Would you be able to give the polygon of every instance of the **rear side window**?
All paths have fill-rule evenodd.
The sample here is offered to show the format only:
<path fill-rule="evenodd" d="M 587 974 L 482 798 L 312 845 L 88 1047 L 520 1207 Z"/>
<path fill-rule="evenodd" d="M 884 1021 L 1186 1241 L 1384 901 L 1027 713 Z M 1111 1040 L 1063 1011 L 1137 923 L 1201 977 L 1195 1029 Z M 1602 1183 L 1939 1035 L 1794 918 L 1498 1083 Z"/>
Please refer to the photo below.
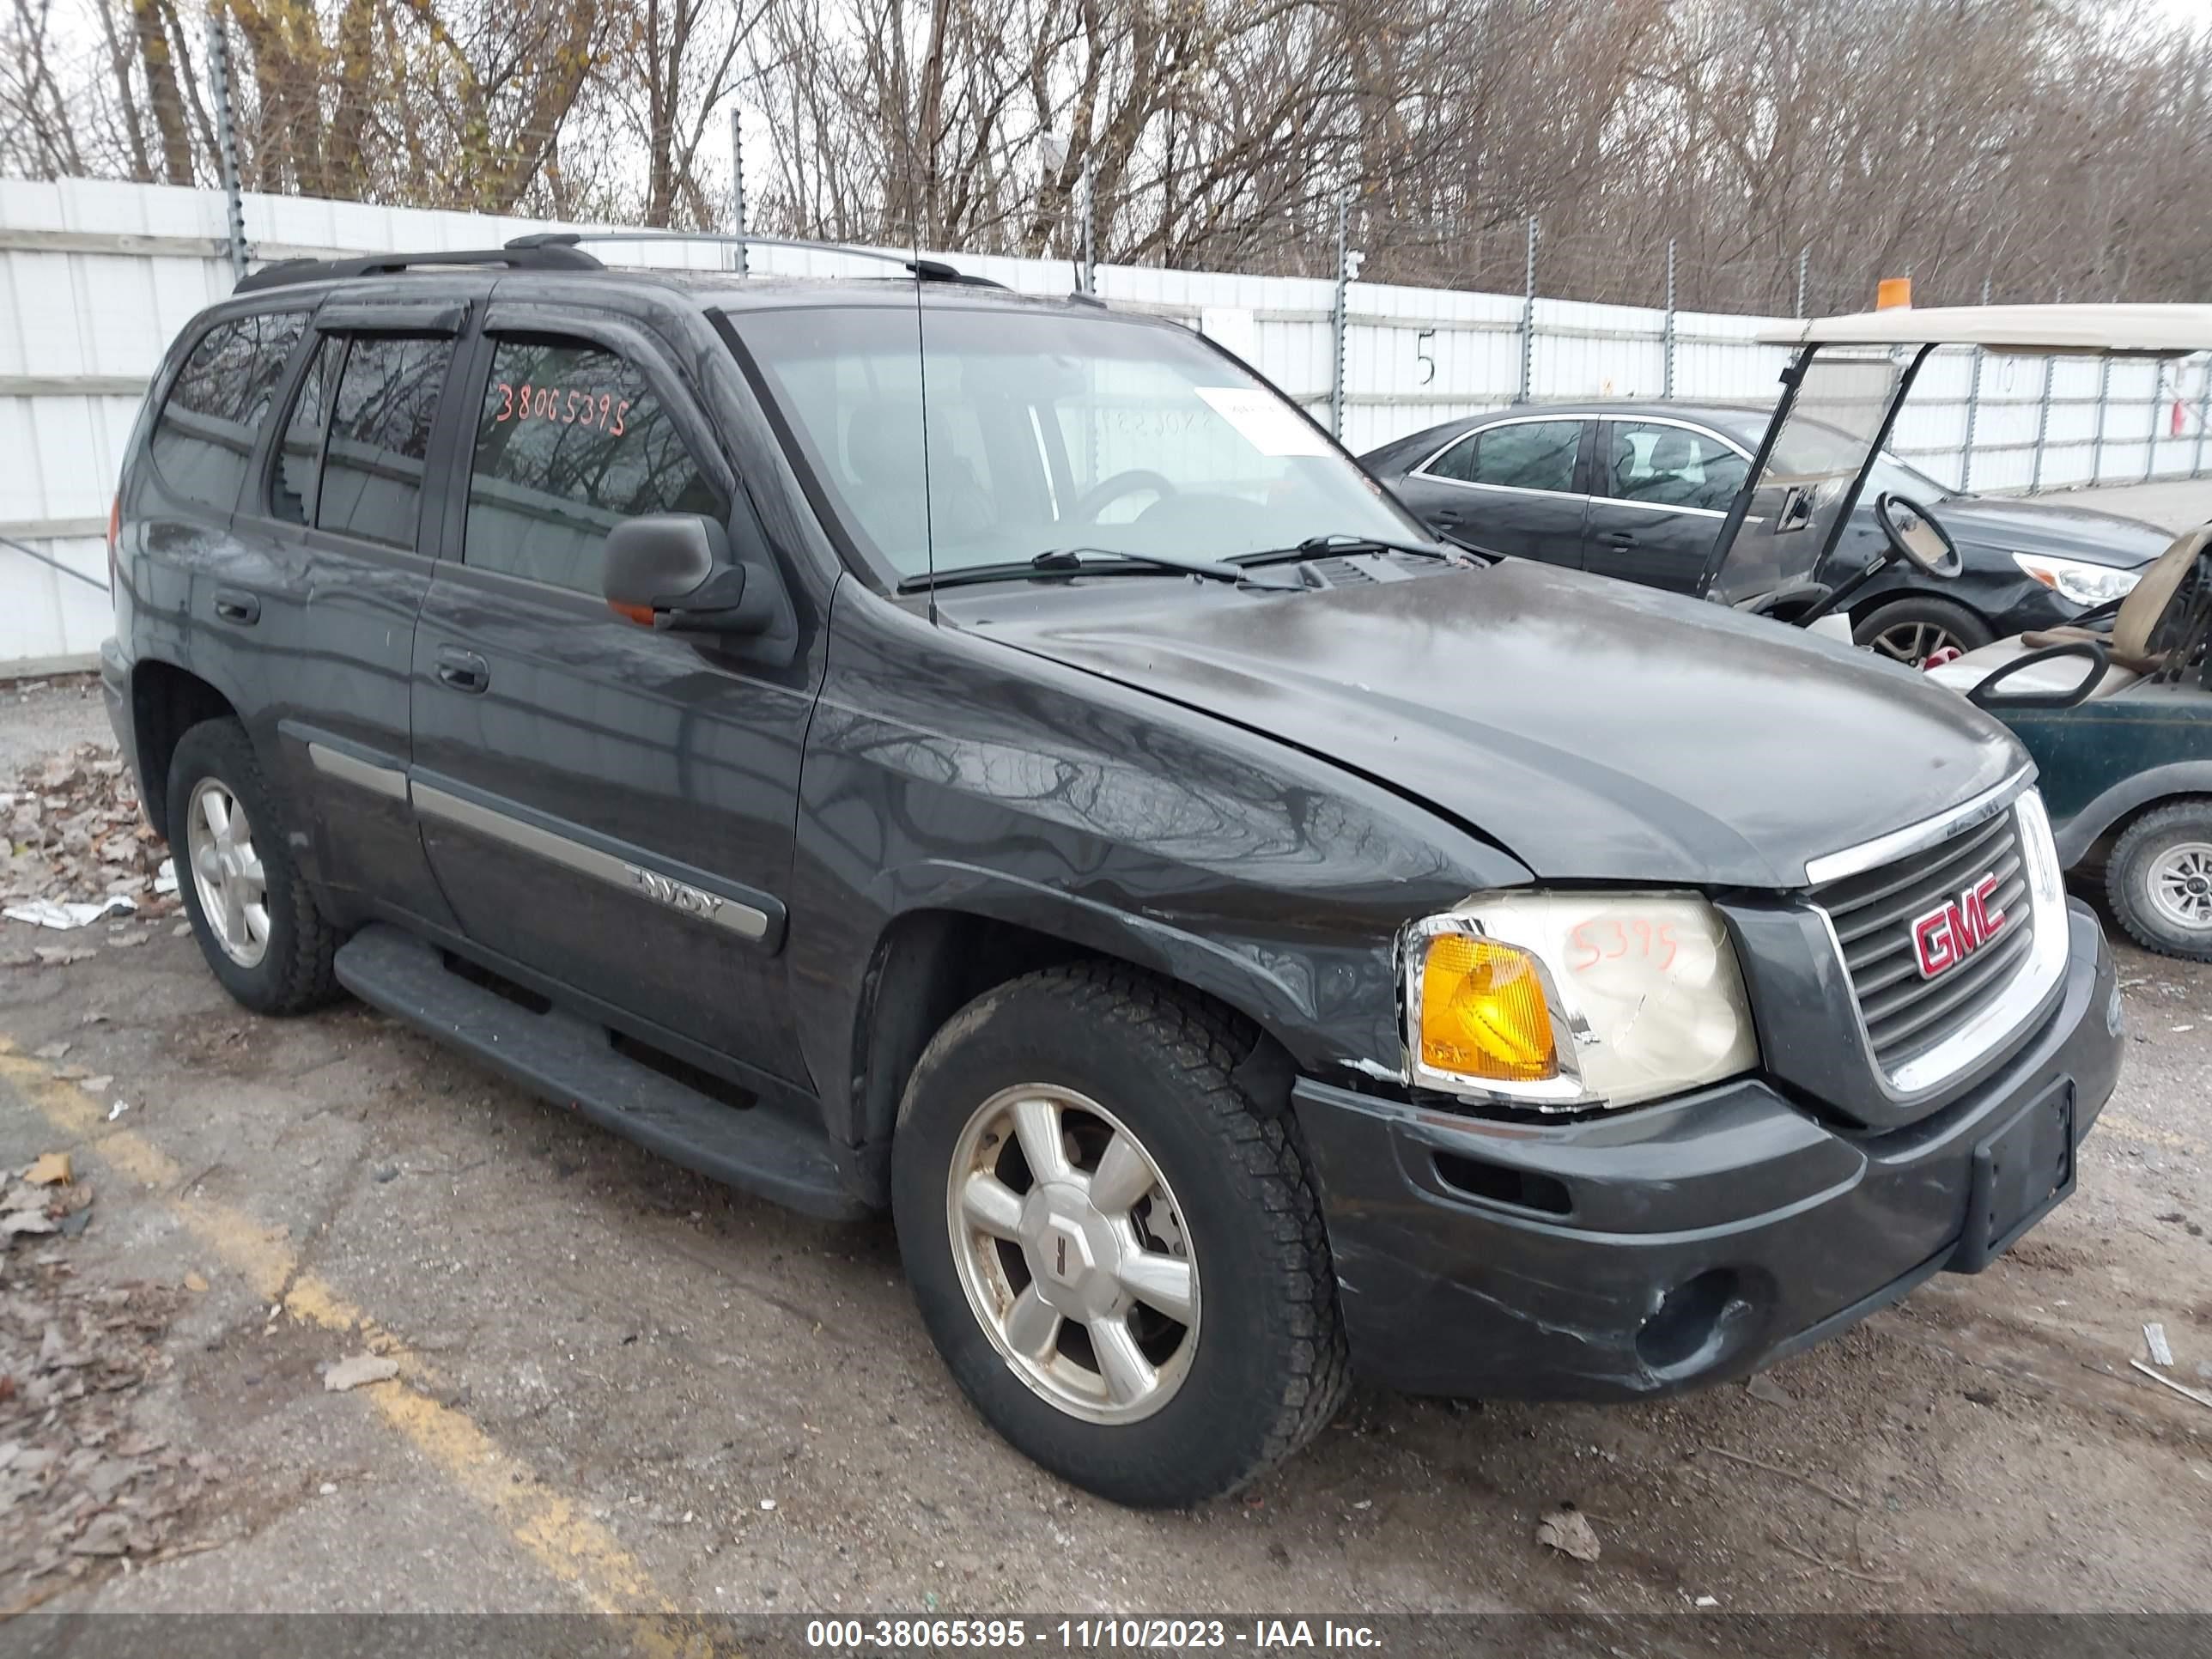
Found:
<path fill-rule="evenodd" d="M 452 338 L 379 335 L 325 335 L 319 339 L 287 417 L 270 485 L 270 514 L 279 519 L 404 549 L 414 548 L 425 463 L 440 398 L 454 350 Z"/>
<path fill-rule="evenodd" d="M 168 486 L 184 495 L 228 513 L 235 507 L 252 455 L 289 357 L 304 330 L 304 313 L 242 316 L 217 324 L 195 345 L 170 388 L 150 436 L 150 448 L 156 466 Z"/>
<path fill-rule="evenodd" d="M 319 341 L 285 427 L 272 485 L 270 508 L 273 516 L 298 525 L 313 523 L 324 439 L 329 422 L 331 392 L 346 351 L 344 337 L 326 335 Z"/>
<path fill-rule="evenodd" d="M 318 527 L 398 547 L 413 548 L 429 437 L 453 349 L 452 339 L 367 335 L 352 339 L 336 382 L 314 517 Z"/>
<path fill-rule="evenodd" d="M 1661 506 L 1695 507 L 1717 512 L 1726 510 L 1743 483 L 1748 466 L 1743 458 L 1711 435 L 1674 426 L 1613 422 L 1603 494 L 1612 498 Z"/>
<path fill-rule="evenodd" d="M 1429 470 L 1437 475 L 1468 483 L 1566 493 L 1572 492 L 1576 457 L 1580 441 L 1582 422 L 1575 421 L 1522 422 L 1491 428 L 1471 435 L 1438 458 Z"/>
<path fill-rule="evenodd" d="M 464 550 L 465 562 L 577 591 L 599 592 L 603 538 L 622 519 L 658 513 L 698 513 L 720 520 L 726 512 L 641 370 L 617 353 L 582 342 L 562 338 L 504 337 L 496 341 L 473 449 Z"/>

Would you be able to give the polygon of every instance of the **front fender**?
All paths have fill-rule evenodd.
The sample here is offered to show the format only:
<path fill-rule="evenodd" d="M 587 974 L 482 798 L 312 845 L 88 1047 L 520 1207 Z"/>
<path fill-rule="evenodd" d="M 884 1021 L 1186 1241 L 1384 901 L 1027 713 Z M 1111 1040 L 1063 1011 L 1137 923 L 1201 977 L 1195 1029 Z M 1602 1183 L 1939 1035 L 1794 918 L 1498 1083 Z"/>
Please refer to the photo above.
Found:
<path fill-rule="evenodd" d="M 1407 920 L 1449 907 L 1474 890 L 1529 881 L 1523 866 L 1419 804 L 1303 750 L 1125 685 L 924 619 L 846 582 L 833 604 L 830 657 L 802 774 L 787 956 L 803 1052 L 833 1135 L 857 1146 L 883 1133 L 857 1082 L 873 1022 L 912 1012 L 878 1006 L 884 944 L 908 918 L 931 913 L 979 917 L 1037 941 L 1126 961 L 1215 997 L 1261 1025 L 1309 1073 L 1338 1078 L 1401 1067 L 1394 940 Z M 934 972 L 969 984 L 972 965 L 949 959 Z M 927 1001 L 927 985 L 899 993 Z"/>
<path fill-rule="evenodd" d="M 1058 939 L 1085 952 L 1115 957 L 1200 991 L 1246 1015 L 1278 1040 L 1302 1065 L 1316 1068 L 1346 1060 L 1349 1049 L 1374 1050 L 1377 1063 L 1394 1060 L 1386 1044 L 1395 1042 L 1395 965 L 1389 939 L 1315 945 L 1289 951 L 1253 936 L 1204 935 L 1164 921 L 1006 872 L 949 861 L 930 860 L 882 877 L 869 896 L 895 919 L 924 911 L 947 911 L 1006 923 Z M 1333 985 L 1346 992 L 1322 1006 L 1322 988 Z"/>

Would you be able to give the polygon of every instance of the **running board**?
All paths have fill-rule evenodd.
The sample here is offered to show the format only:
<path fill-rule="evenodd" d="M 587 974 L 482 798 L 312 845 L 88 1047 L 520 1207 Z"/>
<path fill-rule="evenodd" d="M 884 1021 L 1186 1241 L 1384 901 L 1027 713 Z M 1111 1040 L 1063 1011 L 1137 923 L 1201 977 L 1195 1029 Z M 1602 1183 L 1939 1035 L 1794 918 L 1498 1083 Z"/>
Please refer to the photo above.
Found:
<path fill-rule="evenodd" d="M 540 1014 L 450 970 L 438 948 L 392 926 L 374 923 L 360 930 L 336 953 L 337 980 L 362 1001 L 475 1057 L 517 1084 L 700 1174 L 815 1217 L 850 1220 L 871 1212 L 846 1185 L 827 1139 L 762 1108 L 738 1108 L 716 1100 L 615 1050 L 606 1028 L 558 1009 Z"/>

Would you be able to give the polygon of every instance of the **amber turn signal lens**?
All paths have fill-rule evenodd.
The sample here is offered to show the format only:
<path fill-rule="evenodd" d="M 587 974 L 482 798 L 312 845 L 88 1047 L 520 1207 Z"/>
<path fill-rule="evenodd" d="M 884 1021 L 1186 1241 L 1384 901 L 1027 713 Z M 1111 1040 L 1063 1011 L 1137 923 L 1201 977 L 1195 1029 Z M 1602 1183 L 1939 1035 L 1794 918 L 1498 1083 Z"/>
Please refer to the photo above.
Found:
<path fill-rule="evenodd" d="M 1559 1076 L 1557 1048 L 1541 980 L 1528 953 L 1491 939 L 1462 934 L 1445 934 L 1430 940 L 1424 964 L 1419 1015 L 1420 1058 L 1425 1066 L 1465 1076 L 1519 1082 L 1540 1081 Z"/>

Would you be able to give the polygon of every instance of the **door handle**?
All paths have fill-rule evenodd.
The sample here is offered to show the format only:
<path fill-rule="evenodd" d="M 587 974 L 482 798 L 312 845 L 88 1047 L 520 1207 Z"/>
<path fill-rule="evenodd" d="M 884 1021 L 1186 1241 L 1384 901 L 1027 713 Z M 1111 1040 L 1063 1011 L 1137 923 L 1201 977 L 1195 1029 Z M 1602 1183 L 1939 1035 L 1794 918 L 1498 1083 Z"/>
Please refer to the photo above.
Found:
<path fill-rule="evenodd" d="M 1618 548 L 1626 548 L 1636 545 L 1638 540 L 1634 533 L 1622 531 L 1603 532 L 1598 538 L 1603 544 Z"/>
<path fill-rule="evenodd" d="M 452 647 L 441 647 L 438 653 L 435 670 L 438 679 L 446 685 L 471 693 L 481 693 L 488 689 L 489 678 L 488 662 L 477 653 Z"/>
<path fill-rule="evenodd" d="M 260 619 L 261 609 L 259 599 L 251 592 L 232 588 L 218 588 L 213 596 L 213 611 L 219 619 L 245 626 L 253 625 Z"/>
<path fill-rule="evenodd" d="M 1437 522 L 1450 523 L 1457 523 L 1461 521 L 1462 515 L 1457 509 L 1447 507 L 1436 510 L 1431 516 Z"/>

